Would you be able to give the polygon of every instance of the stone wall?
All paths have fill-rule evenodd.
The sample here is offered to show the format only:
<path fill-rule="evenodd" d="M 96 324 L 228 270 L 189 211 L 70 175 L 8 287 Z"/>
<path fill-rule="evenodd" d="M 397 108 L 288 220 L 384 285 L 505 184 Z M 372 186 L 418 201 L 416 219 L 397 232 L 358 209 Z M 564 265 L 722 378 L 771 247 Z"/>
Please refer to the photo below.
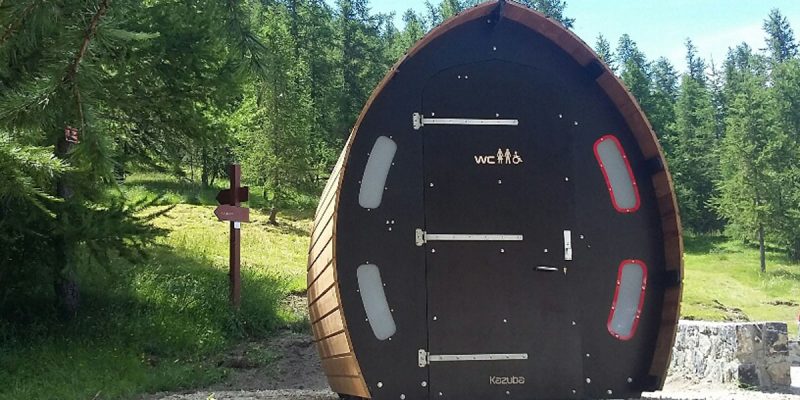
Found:
<path fill-rule="evenodd" d="M 742 385 L 757 387 L 764 389 L 783 389 L 791 384 L 787 327 L 786 323 L 768 322 L 746 323 L 719 323 L 700 321 L 681 321 L 679 327 L 671 361 L 669 374 L 671 379 L 677 379 L 714 384 L 738 386 Z"/>
<path fill-rule="evenodd" d="M 789 342 L 789 360 L 792 365 L 800 365 L 800 343 L 797 341 Z"/>

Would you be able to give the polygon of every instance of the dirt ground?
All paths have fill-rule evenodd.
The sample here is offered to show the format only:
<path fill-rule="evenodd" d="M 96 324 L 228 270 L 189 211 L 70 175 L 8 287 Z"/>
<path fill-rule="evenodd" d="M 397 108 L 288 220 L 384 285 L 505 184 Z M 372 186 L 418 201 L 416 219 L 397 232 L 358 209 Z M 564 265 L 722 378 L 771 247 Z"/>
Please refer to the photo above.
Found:
<path fill-rule="evenodd" d="M 175 393 L 163 393 L 146 396 L 142 400 L 333 400 L 338 400 L 338 396 L 331 392 L 321 369 L 320 362 L 310 335 L 284 330 L 265 342 L 246 342 L 227 354 L 219 363 L 230 368 L 231 375 L 225 382 L 193 392 Z M 725 387 L 706 386 L 684 381 L 668 381 L 663 392 L 644 393 L 641 400 L 800 400 L 800 367 L 792 367 L 794 387 L 790 390 L 795 394 L 783 393 L 765 393 Z M 289 308 L 298 308 L 297 312 L 304 312 L 305 302 L 295 299 L 289 299 Z"/>
<path fill-rule="evenodd" d="M 191 393 L 164 393 L 146 397 L 150 400 L 337 400 L 338 396 L 331 392 L 321 371 L 319 359 L 309 335 L 287 331 L 281 332 L 265 344 L 253 343 L 246 343 L 229 354 L 226 360 L 221 361 L 232 368 L 233 373 L 229 379 L 223 383 Z M 693 383 L 676 381 L 668 381 L 665 391 L 644 394 L 641 400 L 800 400 L 800 367 L 794 367 L 792 371 L 796 394 L 780 393 L 765 393 L 721 387 L 699 386 Z M 267 359 L 262 366 L 259 359 L 263 359 L 265 353 Z"/>

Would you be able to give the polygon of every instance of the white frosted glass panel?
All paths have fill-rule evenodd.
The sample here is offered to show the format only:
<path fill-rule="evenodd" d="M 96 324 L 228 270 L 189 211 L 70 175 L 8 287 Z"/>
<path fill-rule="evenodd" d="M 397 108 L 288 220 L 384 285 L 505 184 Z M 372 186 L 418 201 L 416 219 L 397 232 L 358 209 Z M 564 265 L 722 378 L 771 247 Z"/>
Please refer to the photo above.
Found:
<path fill-rule="evenodd" d="M 605 136 L 598 141 L 595 146 L 595 151 L 604 173 L 607 183 L 611 190 L 612 200 L 616 209 L 622 212 L 626 212 L 635 211 L 638 207 L 638 194 L 629 167 L 627 160 L 623 157 L 623 153 L 619 142 L 612 136 Z"/>
<path fill-rule="evenodd" d="M 619 281 L 616 296 L 615 307 L 612 311 L 613 315 L 609 322 L 609 331 L 623 339 L 627 339 L 631 337 L 635 331 L 637 323 L 637 318 L 640 312 L 640 303 L 645 289 L 645 273 L 644 266 L 637 263 L 627 262 L 622 265 L 618 276 Z"/>
<path fill-rule="evenodd" d="M 392 140 L 384 136 L 377 137 L 377 139 L 371 151 L 362 177 L 359 195 L 359 205 L 365 208 L 371 209 L 379 207 L 381 203 L 386 181 L 397 147 L 396 143 Z"/>
<path fill-rule="evenodd" d="M 385 340 L 392 336 L 396 330 L 396 326 L 391 313 L 383 287 L 383 283 L 380 276 L 379 268 L 373 264 L 363 264 L 357 268 L 357 276 L 360 294 L 369 323 L 376 338 L 380 340 Z"/>

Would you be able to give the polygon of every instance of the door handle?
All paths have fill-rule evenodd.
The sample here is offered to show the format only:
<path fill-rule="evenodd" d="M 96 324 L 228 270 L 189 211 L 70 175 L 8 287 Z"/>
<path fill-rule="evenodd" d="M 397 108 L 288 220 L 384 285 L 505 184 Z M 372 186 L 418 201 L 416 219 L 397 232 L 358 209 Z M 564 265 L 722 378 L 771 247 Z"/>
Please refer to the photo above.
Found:
<path fill-rule="evenodd" d="M 540 265 L 541 266 L 537 266 L 536 269 L 537 271 L 550 272 L 557 272 L 559 269 L 556 267 Z"/>

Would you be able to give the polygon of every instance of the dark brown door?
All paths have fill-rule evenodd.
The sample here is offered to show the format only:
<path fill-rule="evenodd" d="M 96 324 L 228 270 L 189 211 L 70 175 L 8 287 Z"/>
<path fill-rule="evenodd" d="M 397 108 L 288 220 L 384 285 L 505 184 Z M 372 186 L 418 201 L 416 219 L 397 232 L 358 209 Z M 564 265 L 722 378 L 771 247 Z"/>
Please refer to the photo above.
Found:
<path fill-rule="evenodd" d="M 571 138 L 568 124 L 560 115 L 551 95 L 556 89 L 531 68 L 501 61 L 488 61 L 444 70 L 427 82 L 419 115 L 415 116 L 418 133 L 424 136 L 425 204 L 425 225 L 417 233 L 417 244 L 425 246 L 428 293 L 429 343 L 426 352 L 431 399 L 552 399 L 581 397 L 583 385 L 581 349 L 575 298 L 570 282 L 571 254 L 569 247 L 574 220 L 571 175 Z"/>

